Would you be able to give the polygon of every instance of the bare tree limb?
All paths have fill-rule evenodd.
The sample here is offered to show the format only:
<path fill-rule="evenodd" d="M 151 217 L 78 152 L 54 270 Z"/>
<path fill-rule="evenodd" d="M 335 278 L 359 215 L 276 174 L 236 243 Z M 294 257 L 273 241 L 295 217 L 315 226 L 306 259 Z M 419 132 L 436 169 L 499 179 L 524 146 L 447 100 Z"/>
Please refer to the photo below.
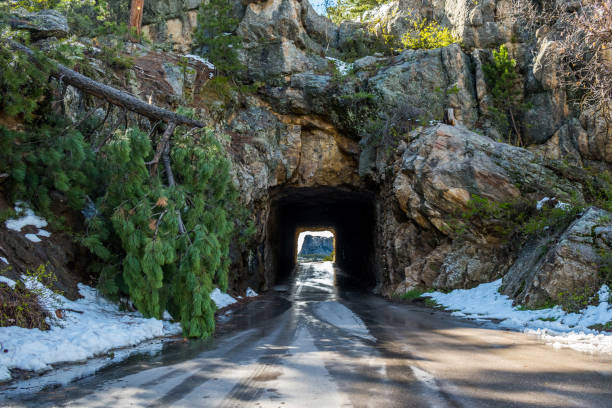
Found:
<path fill-rule="evenodd" d="M 169 153 L 169 144 L 165 146 L 162 155 L 162 159 L 165 169 L 167 178 L 168 186 L 173 188 L 176 184 L 170 162 Z M 179 232 L 181 235 L 186 234 L 186 228 L 184 224 L 179 210 L 177 210 L 179 228 Z M 187 236 L 188 240 L 189 238 L 188 234 Z"/>
<path fill-rule="evenodd" d="M 157 168 L 159 161 L 166 149 L 171 136 L 174 132 L 176 125 L 174 122 L 170 122 L 167 127 L 163 134 L 161 139 L 157 146 L 156 151 L 154 158 L 150 161 L 145 164 L 152 165 L 151 172 L 151 176 L 156 176 Z"/>
<path fill-rule="evenodd" d="M 77 88 L 86 93 L 106 100 L 111 103 L 154 120 L 161 120 L 168 123 L 183 124 L 198 128 L 205 127 L 203 123 L 198 121 L 175 113 L 171 111 L 145 102 L 133 95 L 104 84 L 79 73 L 64 66 L 62 64 L 56 63 L 51 75 L 68 84 Z M 15 41 L 8 40 L 9 46 L 15 50 L 21 51 L 27 54 L 34 63 L 40 63 L 35 53 L 27 47 Z"/>

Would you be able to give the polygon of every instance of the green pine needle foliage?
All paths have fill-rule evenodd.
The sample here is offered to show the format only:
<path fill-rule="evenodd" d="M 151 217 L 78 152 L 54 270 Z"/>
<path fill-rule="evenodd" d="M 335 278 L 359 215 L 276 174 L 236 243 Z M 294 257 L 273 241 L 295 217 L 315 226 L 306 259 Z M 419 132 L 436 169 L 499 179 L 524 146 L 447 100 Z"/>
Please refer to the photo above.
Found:
<path fill-rule="evenodd" d="M 22 52 L 15 51 L 4 45 L 7 40 L 17 40 L 17 33 L 0 24 L 0 43 L 4 44 L 0 48 L 0 95 L 0 111 L 9 116 L 20 116 L 29 121 L 33 119 L 33 114 L 46 94 L 47 88 L 48 73 L 51 68 L 50 64 L 37 66 L 31 63 L 27 55 Z M 28 38 L 21 38 L 22 42 Z"/>
<path fill-rule="evenodd" d="M 520 81 L 520 76 L 518 72 L 516 60 L 510 57 L 506 45 L 501 45 L 498 50 L 493 50 L 493 62 L 489 64 L 485 64 L 483 68 L 488 86 L 491 94 L 494 106 L 490 108 L 489 114 L 498 128 L 506 137 L 506 142 L 520 146 L 524 144 L 521 133 L 519 119 L 520 114 L 529 108 L 523 101 L 522 85 Z"/>
<path fill-rule="evenodd" d="M 10 177 L 5 186 L 13 200 L 21 200 L 29 202 L 45 215 L 49 215 L 51 202 L 50 194 L 53 190 L 63 194 L 72 208 L 79 209 L 83 208 L 86 194 L 95 188 L 98 172 L 95 166 L 95 157 L 80 131 L 67 127 L 68 121 L 54 115 L 48 115 L 44 123 L 24 132 L 11 131 L 0 126 L 0 173 L 7 173 Z"/>
<path fill-rule="evenodd" d="M 2 184 L 3 190 L 12 200 L 24 200 L 44 216 L 53 217 L 51 196 L 64 196 L 72 208 L 87 215 L 86 231 L 76 239 L 90 250 L 99 260 L 92 265 L 92 271 L 98 274 L 100 291 L 112 298 L 129 297 L 138 310 L 147 316 L 160 318 L 166 309 L 182 324 L 185 337 L 207 337 L 213 332 L 215 305 L 210 296 L 213 286 L 227 290 L 230 242 L 236 237 L 240 243 L 248 240 L 253 228 L 246 211 L 240 204 L 230 174 L 230 162 L 223 147 L 210 130 L 198 136 L 186 135 L 184 130 L 177 130 L 171 141 L 170 160 L 176 184 L 170 187 L 163 164 L 153 176 L 147 163 L 153 159 L 155 143 L 143 132 L 133 128 L 116 132 L 100 152 L 96 152 L 99 141 L 107 138 L 85 121 L 78 128 L 66 118 L 56 115 L 51 108 L 51 87 L 47 82 L 51 66 L 35 66 L 23 55 L 0 48 L 0 87 L 3 97 L 0 103 L 0 113 L 23 125 L 26 130 L 11 130 L 0 126 L 0 172 L 10 175 Z"/>
<path fill-rule="evenodd" d="M 242 46 L 242 39 L 235 32 L 238 26 L 239 20 L 235 17 L 232 3 L 228 0 L 211 0 L 208 2 L 204 2 L 200 7 L 198 15 L 198 25 L 193 35 L 194 43 L 194 49 L 198 50 L 198 53 L 207 58 L 214 64 L 219 71 L 225 74 L 229 74 L 241 71 L 243 67 L 239 60 L 237 50 Z"/>
<path fill-rule="evenodd" d="M 101 214 L 89 221 L 89 234 L 81 241 L 102 259 L 99 265 L 101 289 L 110 296 L 128 295 L 138 310 L 147 316 L 160 318 L 166 309 L 181 322 L 185 337 L 207 337 L 213 332 L 215 306 L 210 297 L 213 286 L 227 289 L 227 275 L 230 262 L 228 254 L 234 227 L 234 216 L 238 198 L 229 173 L 230 165 L 223 148 L 209 130 L 196 139 L 180 135 L 175 136 L 170 156 L 177 185 L 171 188 L 166 185 L 164 171 L 151 178 L 146 164 L 153 156 L 152 144 L 145 133 L 131 129 L 117 137 L 105 147 L 102 155 L 108 178 L 108 191 L 96 203 Z M 181 220 L 187 232 L 183 234 L 179 232 Z"/>

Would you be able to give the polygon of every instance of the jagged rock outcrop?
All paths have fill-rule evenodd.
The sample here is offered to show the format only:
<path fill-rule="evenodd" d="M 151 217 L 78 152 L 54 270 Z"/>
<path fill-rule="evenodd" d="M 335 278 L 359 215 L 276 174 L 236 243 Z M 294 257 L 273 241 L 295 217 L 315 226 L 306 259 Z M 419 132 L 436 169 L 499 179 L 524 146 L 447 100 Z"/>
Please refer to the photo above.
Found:
<path fill-rule="evenodd" d="M 434 228 L 445 234 L 451 234 L 452 228 L 445 220 L 445 215 L 456 213 L 465 209 L 470 199 L 475 195 L 497 202 L 509 202 L 522 196 L 524 191 L 529 191 L 530 195 L 554 196 L 566 199 L 573 195 L 580 198 L 582 187 L 559 176 L 552 170 L 544 166 L 541 160 L 534 154 L 524 149 L 493 141 L 489 138 L 469 131 L 465 128 L 445 125 L 437 125 L 417 134 L 413 134 L 414 139 L 402 155 L 397 175 L 393 183 L 393 190 L 400 207 L 408 216 L 424 228 Z M 483 241 L 490 241 L 490 237 L 484 236 Z"/>
<path fill-rule="evenodd" d="M 332 254 L 333 250 L 333 237 L 325 237 L 309 235 L 305 235 L 302 247 L 298 255 L 298 256 L 315 255 L 324 256 L 328 256 Z"/>
<path fill-rule="evenodd" d="M 521 250 L 515 263 L 508 271 L 503 280 L 502 293 L 514 298 L 516 302 L 531 307 L 542 306 L 551 303 L 566 303 L 576 296 L 585 301 L 596 293 L 601 285 L 601 274 L 599 269 L 602 262 L 602 253 L 612 250 L 612 214 L 599 208 L 589 208 L 565 230 L 552 236 L 548 236 L 532 241 Z"/>
<path fill-rule="evenodd" d="M 435 120 L 442 120 L 443 112 L 445 108 L 453 108 L 458 119 L 468 126 L 473 126 L 478 118 L 478 107 L 469 58 L 456 43 L 448 47 L 429 50 L 407 50 L 391 60 L 389 64 L 376 72 L 376 75 L 369 79 L 369 84 L 374 92 L 380 95 L 382 105 L 386 111 L 404 109 L 408 106 L 415 110 L 415 120 L 419 117 Z"/>
<path fill-rule="evenodd" d="M 384 220 L 405 218 L 405 222 L 391 223 L 382 243 L 386 270 L 395 270 L 388 284 L 399 292 L 418 287 L 446 289 L 469 287 L 501 277 L 512 264 L 514 257 L 498 227 L 499 219 L 480 217 L 466 220 L 464 216 L 472 199 L 477 197 L 499 203 L 510 203 L 528 200 L 532 202 L 545 196 L 580 199 L 582 186 L 560 176 L 534 154 L 524 149 L 497 142 L 461 127 L 439 125 L 411 133 L 412 141 L 394 163 L 395 179 L 387 186 L 401 212 L 385 211 L 379 216 Z"/>

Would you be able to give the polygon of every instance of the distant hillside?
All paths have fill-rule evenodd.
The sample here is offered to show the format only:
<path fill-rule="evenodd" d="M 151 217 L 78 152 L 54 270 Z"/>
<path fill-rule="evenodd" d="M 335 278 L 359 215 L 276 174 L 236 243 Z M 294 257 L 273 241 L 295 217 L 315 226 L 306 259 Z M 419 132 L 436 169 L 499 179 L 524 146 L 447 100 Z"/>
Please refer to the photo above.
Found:
<path fill-rule="evenodd" d="M 318 236 L 306 235 L 301 249 L 298 256 L 316 255 L 327 256 L 332 254 L 333 250 L 333 237 L 322 237 Z"/>

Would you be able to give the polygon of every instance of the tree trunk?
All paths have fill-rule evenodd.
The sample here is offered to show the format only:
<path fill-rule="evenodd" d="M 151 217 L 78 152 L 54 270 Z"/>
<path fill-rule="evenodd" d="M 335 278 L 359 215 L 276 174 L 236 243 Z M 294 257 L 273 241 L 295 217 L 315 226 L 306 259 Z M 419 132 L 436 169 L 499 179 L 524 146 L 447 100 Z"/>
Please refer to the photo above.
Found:
<path fill-rule="evenodd" d="M 138 42 L 140 38 L 142 21 L 143 12 L 144 0 L 131 0 L 130 12 L 129 23 L 129 30 L 130 40 L 133 42 Z"/>

